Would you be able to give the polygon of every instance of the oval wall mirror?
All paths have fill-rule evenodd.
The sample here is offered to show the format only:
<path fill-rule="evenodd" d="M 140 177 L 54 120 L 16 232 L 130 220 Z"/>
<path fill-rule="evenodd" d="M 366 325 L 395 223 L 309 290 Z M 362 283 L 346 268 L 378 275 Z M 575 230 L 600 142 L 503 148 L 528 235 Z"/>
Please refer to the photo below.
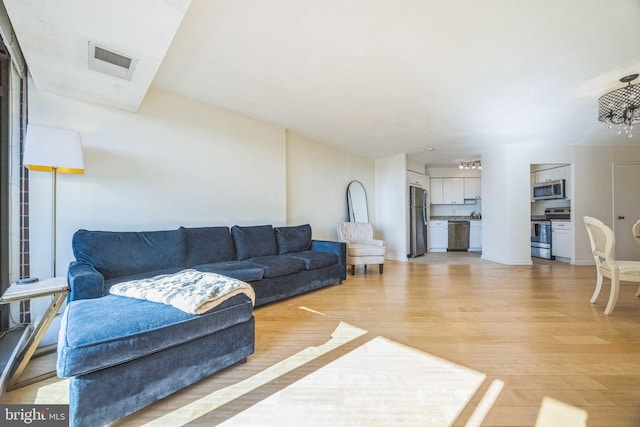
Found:
<path fill-rule="evenodd" d="M 355 181 L 350 182 L 347 188 L 347 199 L 349 219 L 350 222 L 369 222 L 368 215 L 367 195 L 364 186 L 359 181 Z"/>

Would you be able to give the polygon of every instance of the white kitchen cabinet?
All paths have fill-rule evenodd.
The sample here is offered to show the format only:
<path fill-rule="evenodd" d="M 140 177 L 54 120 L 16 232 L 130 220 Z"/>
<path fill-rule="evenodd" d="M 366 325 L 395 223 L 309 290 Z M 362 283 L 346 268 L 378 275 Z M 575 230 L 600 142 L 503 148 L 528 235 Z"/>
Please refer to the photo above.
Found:
<path fill-rule="evenodd" d="M 443 178 L 431 178 L 430 181 L 430 204 L 443 204 Z"/>
<path fill-rule="evenodd" d="M 470 220 L 469 250 L 475 252 L 482 252 L 482 220 Z"/>
<path fill-rule="evenodd" d="M 469 178 L 464 178 L 464 199 L 481 199 L 481 178 L 477 177 L 473 177 Z"/>
<path fill-rule="evenodd" d="M 444 220 L 437 220 L 435 221 L 430 221 L 428 229 L 428 241 L 429 245 L 428 252 L 446 252 L 448 245 L 448 221 Z"/>
<path fill-rule="evenodd" d="M 443 204 L 447 205 L 456 204 L 464 204 L 464 198 L 470 198 L 475 199 L 480 197 L 480 178 L 462 178 L 453 177 L 449 178 L 430 178 L 431 200 L 431 204 Z M 473 179 L 478 181 L 470 183 L 470 193 L 473 197 L 466 197 L 465 192 L 465 183 L 467 179 Z"/>
<path fill-rule="evenodd" d="M 443 204 L 464 204 L 464 178 L 443 178 Z"/>
<path fill-rule="evenodd" d="M 566 175 L 568 167 L 566 166 L 562 166 L 564 167 L 560 167 L 551 169 L 551 181 L 555 180 L 566 179 Z"/>
<path fill-rule="evenodd" d="M 562 179 L 566 179 L 567 171 L 567 166 L 562 166 L 534 172 L 534 176 L 532 180 L 534 184 L 535 183 L 541 183 L 545 182 L 558 180 Z"/>
<path fill-rule="evenodd" d="M 407 173 L 407 180 L 409 186 L 415 186 L 426 189 L 429 189 L 429 177 L 423 174 L 408 170 Z"/>
<path fill-rule="evenodd" d="M 561 258 L 570 261 L 572 253 L 573 229 L 570 221 L 556 221 L 552 221 L 552 237 L 551 241 L 552 251 L 552 256 L 556 256 L 556 259 Z"/>

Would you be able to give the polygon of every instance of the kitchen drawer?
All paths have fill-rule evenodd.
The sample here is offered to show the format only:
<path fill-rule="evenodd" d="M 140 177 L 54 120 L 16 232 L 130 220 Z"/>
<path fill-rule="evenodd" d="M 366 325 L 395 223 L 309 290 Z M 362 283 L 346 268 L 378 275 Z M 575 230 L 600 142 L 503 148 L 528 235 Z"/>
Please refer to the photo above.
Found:
<path fill-rule="evenodd" d="M 551 220 L 552 230 L 554 229 L 559 230 L 570 230 L 574 229 L 570 221 L 567 221 Z"/>
<path fill-rule="evenodd" d="M 448 220 L 433 220 L 429 222 L 429 225 L 433 227 L 448 227 Z"/>

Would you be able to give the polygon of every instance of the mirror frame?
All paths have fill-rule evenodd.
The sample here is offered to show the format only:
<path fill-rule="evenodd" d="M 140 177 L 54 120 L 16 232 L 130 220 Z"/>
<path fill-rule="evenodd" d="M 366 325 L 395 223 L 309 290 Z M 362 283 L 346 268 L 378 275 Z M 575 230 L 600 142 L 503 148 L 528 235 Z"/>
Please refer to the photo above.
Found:
<path fill-rule="evenodd" d="M 350 222 L 369 222 L 367 193 L 362 183 L 356 180 L 352 180 L 347 187 L 347 199 L 348 217 Z M 361 205 L 364 201 L 364 206 Z"/>

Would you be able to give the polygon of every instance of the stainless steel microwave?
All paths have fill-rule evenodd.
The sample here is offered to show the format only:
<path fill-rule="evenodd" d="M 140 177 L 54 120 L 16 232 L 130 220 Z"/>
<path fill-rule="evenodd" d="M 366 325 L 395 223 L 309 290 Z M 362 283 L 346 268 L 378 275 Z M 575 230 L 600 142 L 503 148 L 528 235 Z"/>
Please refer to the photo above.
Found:
<path fill-rule="evenodd" d="M 565 180 L 556 180 L 533 184 L 532 193 L 534 201 L 541 200 L 558 199 L 562 199 L 566 198 L 565 191 Z"/>

